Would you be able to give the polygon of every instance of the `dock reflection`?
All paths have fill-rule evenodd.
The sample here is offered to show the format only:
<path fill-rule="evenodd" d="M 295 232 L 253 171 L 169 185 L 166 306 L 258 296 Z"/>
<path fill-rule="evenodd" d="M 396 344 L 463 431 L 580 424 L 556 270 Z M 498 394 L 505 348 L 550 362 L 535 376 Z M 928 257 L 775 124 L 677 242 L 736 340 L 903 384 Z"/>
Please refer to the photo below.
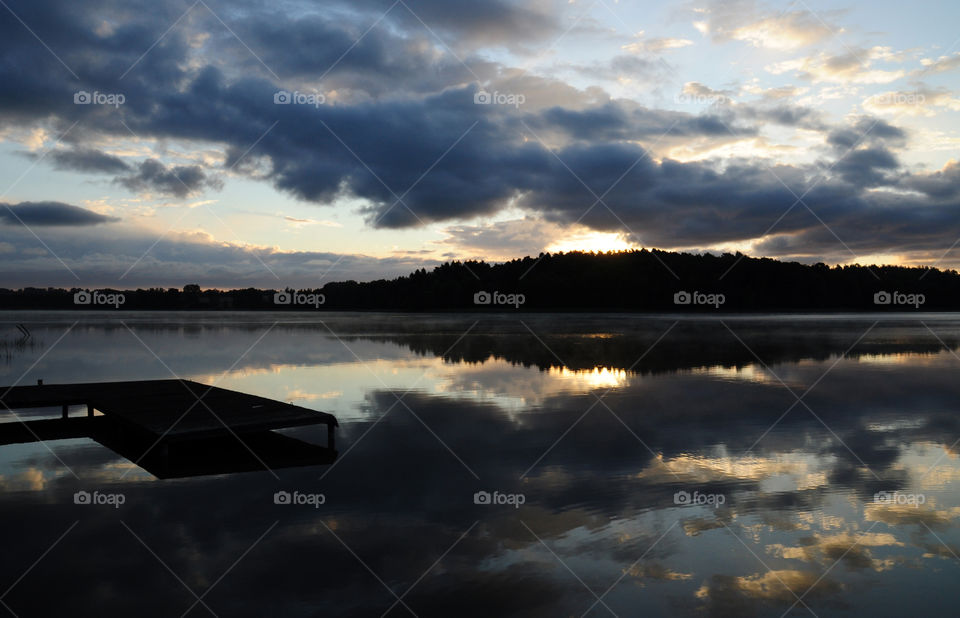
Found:
<path fill-rule="evenodd" d="M 336 460 L 337 450 L 271 431 L 263 431 L 186 440 L 156 440 L 146 435 L 135 432 L 106 416 L 93 416 L 0 423 L 0 446 L 68 439 L 89 438 L 132 462 L 158 478 L 163 479 L 237 473 L 331 464 Z"/>

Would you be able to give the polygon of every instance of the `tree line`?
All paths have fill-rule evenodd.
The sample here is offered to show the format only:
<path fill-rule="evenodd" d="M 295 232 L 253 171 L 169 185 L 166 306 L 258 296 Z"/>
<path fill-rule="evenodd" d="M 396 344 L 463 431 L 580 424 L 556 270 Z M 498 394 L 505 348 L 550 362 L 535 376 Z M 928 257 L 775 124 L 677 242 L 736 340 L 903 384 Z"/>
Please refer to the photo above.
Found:
<path fill-rule="evenodd" d="M 180 288 L 118 289 L 44 288 L 0 289 L 0 309 L 41 309 L 262 310 L 501 311 L 584 311 L 699 312 L 953 310 L 960 307 L 960 275 L 957 271 L 923 267 L 805 264 L 734 254 L 695 254 L 643 249 L 602 253 L 584 252 L 546 253 L 494 264 L 483 261 L 453 261 L 388 280 L 330 282 L 312 289 L 202 289 L 194 283 Z"/>

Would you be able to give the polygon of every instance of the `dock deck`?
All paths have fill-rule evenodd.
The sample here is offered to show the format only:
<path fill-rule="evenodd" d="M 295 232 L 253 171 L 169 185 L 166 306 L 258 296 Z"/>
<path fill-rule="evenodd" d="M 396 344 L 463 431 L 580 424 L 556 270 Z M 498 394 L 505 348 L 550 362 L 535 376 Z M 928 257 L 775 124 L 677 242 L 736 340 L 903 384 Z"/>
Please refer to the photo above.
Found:
<path fill-rule="evenodd" d="M 168 440 L 206 438 L 233 433 L 238 434 L 324 423 L 331 429 L 339 425 L 333 415 L 257 396 L 206 385 L 188 380 L 170 379 L 164 380 L 18 386 L 8 388 L 0 387 L 0 403 L 11 409 L 87 405 L 89 415 L 95 410 L 129 426 Z"/>
<path fill-rule="evenodd" d="M 3 409 L 20 410 L 31 408 L 61 408 L 61 419 L 55 419 L 0 423 L 0 445 L 41 440 L 89 436 L 121 454 L 136 453 L 136 462 L 149 463 L 156 459 L 148 454 L 165 457 L 173 449 L 182 455 L 194 452 L 208 452 L 211 447 L 222 455 L 226 455 L 225 448 L 233 444 L 258 445 L 267 453 L 274 453 L 280 465 L 297 465 L 297 461 L 322 461 L 329 453 L 334 457 L 334 430 L 339 424 L 333 415 L 266 398 L 206 385 L 188 380 L 160 380 L 67 384 L 41 384 L 28 386 L 0 387 L 0 405 Z M 270 430 L 326 423 L 328 443 L 324 453 L 315 452 L 318 448 L 274 433 Z M 86 415 L 69 417 L 72 406 L 86 406 Z M 205 463 L 204 469 L 216 469 Z M 159 463 L 170 464 L 165 458 Z"/>

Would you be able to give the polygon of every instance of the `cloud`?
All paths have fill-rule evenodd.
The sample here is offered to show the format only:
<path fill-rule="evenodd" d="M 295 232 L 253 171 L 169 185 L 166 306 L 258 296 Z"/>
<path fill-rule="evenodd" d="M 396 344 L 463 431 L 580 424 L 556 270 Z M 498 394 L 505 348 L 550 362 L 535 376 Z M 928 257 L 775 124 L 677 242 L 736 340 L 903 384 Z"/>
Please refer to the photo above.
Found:
<path fill-rule="evenodd" d="M 49 156 L 54 163 L 54 167 L 58 169 L 85 172 L 94 172 L 117 173 L 130 170 L 130 166 L 118 157 L 91 148 L 74 148 L 69 150 L 54 150 Z"/>
<path fill-rule="evenodd" d="M 930 506 L 920 508 L 914 505 L 881 504 L 881 503 L 872 502 L 865 505 L 864 516 L 865 521 L 883 522 L 889 526 L 901 526 L 921 524 L 931 528 L 945 528 L 951 525 L 960 513 L 960 509 L 956 508 L 939 510 Z"/>
<path fill-rule="evenodd" d="M 840 153 L 860 145 L 879 145 L 888 144 L 899 147 L 904 145 L 907 135 L 904 130 L 881 119 L 864 116 L 855 119 L 847 126 L 833 129 L 828 133 L 826 141 Z"/>
<path fill-rule="evenodd" d="M 223 242 L 202 231 L 166 232 L 146 229 L 127 223 L 116 223 L 108 235 L 90 227 L 44 228 L 40 235 L 51 252 L 47 253 L 36 237 L 11 217 L 3 217 L 3 221 L 17 224 L 4 230 L 5 253 L 22 255 L 39 250 L 35 258 L 19 260 L 17 269 L 8 269 L 3 285 L 16 287 L 34 285 L 39 281 L 66 287 L 76 286 L 77 280 L 61 263 L 61 259 L 89 286 L 180 287 L 187 282 L 200 284 L 206 287 L 318 287 L 329 281 L 366 280 L 398 277 L 417 269 L 434 267 L 439 261 L 428 256 L 402 256 L 382 258 L 324 251 L 283 251 L 275 247 Z M 0 205 L 0 218 L 8 211 Z"/>
<path fill-rule="evenodd" d="M 220 190 L 223 186 L 222 180 L 215 177 L 209 177 L 203 168 L 198 165 L 186 166 L 166 166 L 157 159 L 149 158 L 138 165 L 136 173 L 116 178 L 117 183 L 135 192 L 156 192 L 160 194 L 183 198 L 197 194 L 208 188 Z"/>
<path fill-rule="evenodd" d="M 843 585 L 818 572 L 792 569 L 777 569 L 746 576 L 714 575 L 696 591 L 695 595 L 704 605 L 710 614 L 719 616 L 736 615 L 741 616 L 759 614 L 763 608 L 769 610 L 770 605 L 777 608 L 776 613 L 795 604 L 799 596 L 803 595 L 808 601 L 836 598 L 843 592 Z"/>
<path fill-rule="evenodd" d="M 640 82 L 645 83 L 658 84 L 664 80 L 668 72 L 669 67 L 662 62 L 646 57 L 642 57 L 635 54 L 620 54 L 606 60 L 598 61 L 587 64 L 570 64 L 566 67 L 582 76 L 592 79 L 603 79 L 618 83 Z"/>
<path fill-rule="evenodd" d="M 903 186 L 922 193 L 939 200 L 952 200 L 960 198 L 960 162 L 952 159 L 947 161 L 942 169 L 927 174 L 910 176 L 903 181 Z"/>
<path fill-rule="evenodd" d="M 325 227 L 332 227 L 337 228 L 342 227 L 342 224 L 334 221 L 324 220 L 318 220 L 307 218 L 297 218 L 289 216 L 283 216 L 284 220 L 290 223 L 297 228 L 309 225 L 319 225 Z"/>
<path fill-rule="evenodd" d="M 450 35 L 446 43 L 468 42 L 474 46 L 498 46 L 519 47 L 560 35 L 564 29 L 558 5 L 547 1 L 492 0 L 468 3 L 452 3 L 445 0 L 419 0 L 404 10 L 391 11 L 391 17 L 411 30 L 423 30 L 425 23 L 441 34 Z M 393 3 L 388 0 L 364 0 L 357 4 L 369 6 L 376 15 L 383 14 Z M 351 2 L 347 6 L 356 6 Z"/>
<path fill-rule="evenodd" d="M 784 126 L 801 128 L 819 132 L 829 130 L 829 126 L 824 118 L 824 114 L 819 110 L 809 107 L 779 103 L 772 105 L 738 105 L 737 113 L 746 118 Z"/>
<path fill-rule="evenodd" d="M 683 98 L 679 99 L 680 102 L 690 102 L 704 104 L 722 104 L 731 102 L 732 91 L 728 90 L 715 90 L 699 82 L 685 82 L 681 92 Z"/>
<path fill-rule="evenodd" d="M 896 157 L 887 149 L 883 147 L 872 147 L 852 150 L 832 167 L 848 183 L 861 187 L 871 187 L 890 183 L 892 180 L 885 175 L 885 173 L 897 169 L 900 165 Z"/>
<path fill-rule="evenodd" d="M 766 67 L 767 71 L 775 75 L 794 73 L 800 78 L 814 83 L 827 82 L 865 84 L 886 84 L 907 76 L 907 71 L 902 69 L 888 70 L 873 68 L 875 60 L 890 60 L 890 53 L 886 48 L 875 47 L 870 49 L 848 48 L 846 52 L 841 54 L 830 54 L 822 51 L 815 55 L 778 62 Z"/>
<path fill-rule="evenodd" d="M 892 534 L 867 532 L 855 534 L 848 531 L 834 534 L 816 534 L 800 539 L 800 547 L 787 547 L 781 544 L 767 545 L 766 552 L 779 558 L 800 560 L 813 564 L 819 564 L 825 567 L 842 562 L 848 570 L 860 570 L 869 569 L 879 572 L 891 568 L 892 561 L 874 558 L 870 547 L 901 547 L 905 545 Z M 866 521 L 871 519 L 870 515 L 865 515 Z"/>
<path fill-rule="evenodd" d="M 450 255 L 463 256 L 490 256 L 494 258 L 508 259 L 522 255 L 536 255 L 570 232 L 567 226 L 552 223 L 531 217 L 504 221 L 487 224 L 450 226 L 441 230 L 447 237 L 437 243 L 440 247 L 447 248 Z"/>
<path fill-rule="evenodd" d="M 842 32 L 843 28 L 832 28 L 814 13 L 807 11 L 795 11 L 775 17 L 767 17 L 740 27 L 729 33 L 730 38 L 750 43 L 754 46 L 780 50 L 793 50 L 817 43 L 833 35 Z"/>
<path fill-rule="evenodd" d="M 657 563 L 649 564 L 639 565 L 635 564 L 626 570 L 626 574 L 639 579 L 650 579 L 662 581 L 683 581 L 692 579 L 693 573 L 687 573 L 679 572 Z"/>
<path fill-rule="evenodd" d="M 758 128 L 754 125 L 742 123 L 729 109 L 712 108 L 700 114 L 652 109 L 622 102 L 611 102 L 580 110 L 555 107 L 526 118 L 520 129 L 534 129 L 541 138 L 554 136 L 572 138 L 583 144 L 593 143 L 612 147 L 636 144 L 640 142 L 668 142 L 674 139 L 697 138 L 708 138 L 729 141 L 758 135 Z M 724 92 L 707 89 L 699 98 L 684 93 L 678 99 L 678 103 L 694 103 L 699 106 L 709 102 L 723 102 Z"/>
<path fill-rule="evenodd" d="M 752 0 L 719 1 L 713 0 L 696 12 L 697 20 L 694 25 L 700 32 L 718 42 L 734 40 L 745 42 L 757 47 L 779 50 L 793 50 L 814 44 L 840 33 L 843 29 L 827 22 L 835 13 L 817 14 L 806 10 L 769 14 Z"/>
<path fill-rule="evenodd" d="M 666 50 L 681 48 L 694 45 L 694 42 L 688 39 L 664 37 L 657 37 L 638 41 L 623 46 L 622 49 L 635 53 L 659 53 Z"/>
<path fill-rule="evenodd" d="M 47 226 L 89 226 L 118 221 L 119 219 L 100 214 L 75 206 L 59 202 L 23 202 L 16 204 L 0 203 L 0 221 L 8 225 Z"/>
<path fill-rule="evenodd" d="M 791 85 L 767 88 L 763 88 L 752 84 L 749 84 L 742 87 L 743 92 L 761 97 L 766 100 L 774 101 L 791 98 L 802 95 L 809 91 L 809 88 L 796 87 Z"/>
<path fill-rule="evenodd" d="M 925 58 L 921 60 L 921 64 L 925 67 L 920 73 L 939 73 L 951 71 L 960 67 L 960 52 L 954 52 L 954 54 L 942 56 L 936 59 Z"/>

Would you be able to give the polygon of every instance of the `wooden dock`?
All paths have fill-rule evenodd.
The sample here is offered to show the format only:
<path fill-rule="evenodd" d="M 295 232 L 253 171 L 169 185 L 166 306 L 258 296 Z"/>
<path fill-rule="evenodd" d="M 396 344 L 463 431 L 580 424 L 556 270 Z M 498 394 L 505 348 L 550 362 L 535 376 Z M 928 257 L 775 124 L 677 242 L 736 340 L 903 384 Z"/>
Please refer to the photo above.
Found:
<path fill-rule="evenodd" d="M 162 478 L 290 466 L 329 462 L 336 456 L 334 434 L 338 422 L 333 415 L 265 398 L 184 380 L 163 380 L 69 384 L 41 384 L 33 386 L 0 387 L 0 406 L 12 410 L 53 407 L 61 409 L 61 418 L 0 423 L 0 445 L 66 438 L 90 437 Z M 316 424 L 327 424 L 327 444 L 325 448 L 275 433 L 271 430 Z M 87 414 L 71 417 L 69 413 L 72 406 L 84 406 Z"/>

